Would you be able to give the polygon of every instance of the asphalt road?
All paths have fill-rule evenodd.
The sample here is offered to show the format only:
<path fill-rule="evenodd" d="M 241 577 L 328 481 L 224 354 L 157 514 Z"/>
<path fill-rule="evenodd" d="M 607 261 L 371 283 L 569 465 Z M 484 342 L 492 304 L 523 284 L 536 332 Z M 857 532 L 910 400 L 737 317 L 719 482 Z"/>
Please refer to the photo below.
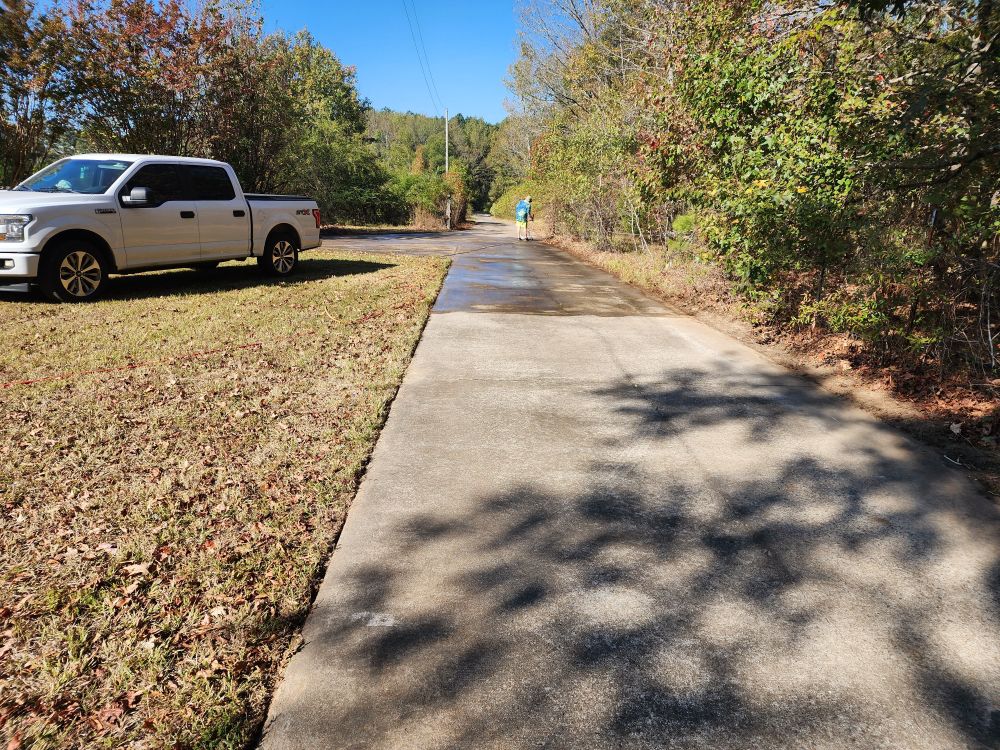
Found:
<path fill-rule="evenodd" d="M 996 507 L 933 453 L 715 330 L 665 308 L 630 287 L 538 243 L 518 243 L 507 225 L 480 223 L 475 230 L 447 236 L 391 235 L 331 241 L 341 248 L 454 255 L 453 267 L 402 385 L 304 631 L 305 645 L 292 659 L 272 705 L 262 745 L 266 750 L 317 748 L 439 749 L 562 748 L 980 748 L 1000 746 L 1000 529 Z"/>

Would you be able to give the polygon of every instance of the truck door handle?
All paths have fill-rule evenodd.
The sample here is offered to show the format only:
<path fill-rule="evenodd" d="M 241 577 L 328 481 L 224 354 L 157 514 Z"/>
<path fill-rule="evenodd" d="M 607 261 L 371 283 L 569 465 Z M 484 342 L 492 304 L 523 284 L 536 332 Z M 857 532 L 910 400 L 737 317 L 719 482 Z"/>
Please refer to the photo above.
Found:
<path fill-rule="evenodd" d="M 236 217 L 245 217 L 246 213 L 242 210 L 234 210 L 233 212 L 233 216 Z"/>
<path fill-rule="evenodd" d="M 187 219 L 191 219 L 195 218 L 195 211 L 181 211 L 180 214 L 181 218 Z"/>

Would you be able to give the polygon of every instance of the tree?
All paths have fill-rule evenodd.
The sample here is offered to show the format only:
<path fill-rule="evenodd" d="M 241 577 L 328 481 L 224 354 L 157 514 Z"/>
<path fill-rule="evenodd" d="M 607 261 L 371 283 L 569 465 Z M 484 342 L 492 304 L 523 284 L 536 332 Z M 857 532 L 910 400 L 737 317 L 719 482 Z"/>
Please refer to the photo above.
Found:
<path fill-rule="evenodd" d="M 526 114 L 511 112 L 499 125 L 493 135 L 487 160 L 493 175 L 490 187 L 489 204 L 493 203 L 505 192 L 524 180 L 528 174 L 530 162 L 532 136 L 540 133 L 543 128 L 535 126 Z"/>
<path fill-rule="evenodd" d="M 66 70 L 69 47 L 67 43 L 65 24 L 57 13 L 38 13 L 33 3 L 22 0 L 6 0 L 6 11 L 0 11 L 0 185 L 13 185 L 28 176 L 47 159 L 71 128 L 73 109 L 66 86 Z"/>
<path fill-rule="evenodd" d="M 471 203 L 475 209 L 485 209 L 491 204 L 490 193 L 494 178 L 494 170 L 489 158 L 498 127 L 487 122 L 481 118 L 458 115 L 451 122 L 451 147 L 455 156 L 462 161 L 467 171 L 468 189 Z"/>
<path fill-rule="evenodd" d="M 69 10 L 70 38 L 73 53 L 68 76 L 75 96 L 83 108 L 82 128 L 84 139 L 98 149 L 142 153 L 166 153 L 182 155 L 203 155 L 211 152 L 211 138 L 206 122 L 211 110 L 207 93 L 219 78 L 232 26 L 217 5 L 207 4 L 194 11 L 179 0 L 165 0 L 155 4 L 149 0 L 111 0 L 106 6 L 90 0 L 84 0 Z"/>
<path fill-rule="evenodd" d="M 262 19 L 239 17 L 234 20 L 225 46 L 221 49 L 220 72 L 213 79 L 205 98 L 212 103 L 208 119 L 212 155 L 233 165 L 245 189 L 256 192 L 274 192 L 293 189 L 298 178 L 299 162 L 306 133 L 307 114 L 304 102 L 296 96 L 296 78 L 295 57 L 290 40 L 282 34 L 264 35 Z"/>
<path fill-rule="evenodd" d="M 361 134 L 365 132 L 367 125 L 367 113 L 370 108 L 369 102 L 360 99 L 356 85 L 356 70 L 352 67 L 344 66 L 332 51 L 318 44 L 308 32 L 302 31 L 293 38 L 291 45 L 291 61 L 295 72 L 294 83 L 295 95 L 302 102 L 310 116 L 323 118 L 338 122 L 346 133 Z"/>
<path fill-rule="evenodd" d="M 370 105 L 358 96 L 354 69 L 343 65 L 331 51 L 317 44 L 308 33 L 302 32 L 292 40 L 289 52 L 293 75 L 292 93 L 296 103 L 302 108 L 302 138 L 295 142 L 297 188 L 316 197 L 328 220 L 350 222 L 391 221 L 401 214 L 398 198 L 389 187 L 389 175 L 379 162 L 372 146 L 364 137 Z"/>

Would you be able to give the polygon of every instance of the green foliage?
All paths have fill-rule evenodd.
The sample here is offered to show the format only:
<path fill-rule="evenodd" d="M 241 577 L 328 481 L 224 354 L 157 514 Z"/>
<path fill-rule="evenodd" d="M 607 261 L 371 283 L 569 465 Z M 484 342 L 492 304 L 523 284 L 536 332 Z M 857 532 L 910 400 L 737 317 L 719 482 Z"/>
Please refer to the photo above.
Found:
<path fill-rule="evenodd" d="M 805 302 L 800 306 L 796 322 L 801 325 L 805 325 L 818 318 L 824 320 L 831 330 L 838 332 L 849 332 L 869 341 L 877 341 L 883 336 L 890 322 L 886 309 L 876 300 L 870 298 L 851 296 L 842 291 L 836 294 L 829 295 L 820 300 Z"/>
<path fill-rule="evenodd" d="M 695 215 L 691 213 L 681 214 L 675 217 L 671 225 L 672 230 L 678 234 L 689 234 L 694 230 L 696 219 Z"/>
<path fill-rule="evenodd" d="M 225 49 L 225 57 L 218 74 L 212 77 L 206 97 L 212 103 L 204 128 L 211 140 L 211 147 L 196 151 L 191 155 L 209 155 L 232 164 L 246 190 L 257 192 L 276 192 L 296 188 L 295 178 L 301 166 L 298 158 L 306 153 L 302 145 L 309 116 L 292 92 L 296 74 L 291 41 L 282 34 L 265 35 L 259 20 L 237 19 Z"/>
<path fill-rule="evenodd" d="M 405 221 L 407 212 L 393 188 L 388 174 L 374 157 L 370 147 L 361 136 L 342 124 L 327 117 L 318 117 L 310 127 L 302 142 L 303 156 L 296 169 L 297 190 L 315 197 L 326 222 L 358 224 L 375 223 L 393 223 Z"/>
<path fill-rule="evenodd" d="M 436 226 L 445 224 L 449 196 L 451 200 L 452 222 L 454 226 L 466 221 L 468 208 L 467 175 L 461 165 L 457 165 L 448 175 L 423 170 L 417 173 L 409 172 L 400 172 L 393 176 L 390 190 L 396 199 L 396 211 L 391 220 L 395 223 L 415 222 L 419 224 Z"/>
<path fill-rule="evenodd" d="M 317 43 L 308 31 L 301 31 L 294 38 L 290 47 L 292 68 L 294 72 L 293 85 L 293 96 L 311 117 L 338 123 L 340 128 L 353 135 L 361 135 L 366 131 L 368 103 L 360 99 L 356 86 L 356 73 L 353 67 L 344 66 L 332 51 Z"/>
<path fill-rule="evenodd" d="M 521 200 L 530 195 L 533 200 L 533 214 L 536 220 L 545 214 L 547 207 L 551 202 L 544 190 L 544 186 L 536 182 L 520 182 L 507 189 L 491 206 L 490 213 L 494 216 L 514 221 L 516 206 Z"/>
<path fill-rule="evenodd" d="M 440 212 L 447 199 L 449 188 L 442 175 L 428 172 L 422 172 L 418 174 L 400 174 L 395 177 L 393 187 L 397 195 L 401 197 L 405 204 L 428 213 L 436 214 Z"/>
<path fill-rule="evenodd" d="M 1000 7 L 984 0 L 918 0 L 904 4 L 824 5 L 806 9 L 796 4 L 705 0 L 667 5 L 653 0 L 601 0 L 583 7 L 568 0 L 554 0 L 528 13 L 522 57 L 512 70 L 514 88 L 540 128 L 532 143 L 529 178 L 545 187 L 561 230 L 609 249 L 655 242 L 702 241 L 701 257 L 721 265 L 737 288 L 778 323 L 820 325 L 859 336 L 877 353 L 965 361 L 986 369 L 997 367 L 995 310 L 1000 303 L 1000 119 Z M 697 213 L 697 238 L 687 216 Z"/>
<path fill-rule="evenodd" d="M 527 176 L 529 164 L 530 146 L 529 128 L 524 118 L 516 115 L 511 115 L 501 122 L 493 135 L 493 139 L 487 159 L 492 175 L 488 198 L 486 205 L 491 206 L 507 191 Z"/>
<path fill-rule="evenodd" d="M 518 202 L 525 197 L 527 189 L 522 183 L 509 188 L 495 200 L 490 209 L 491 215 L 510 220 L 515 220 L 515 208 Z"/>

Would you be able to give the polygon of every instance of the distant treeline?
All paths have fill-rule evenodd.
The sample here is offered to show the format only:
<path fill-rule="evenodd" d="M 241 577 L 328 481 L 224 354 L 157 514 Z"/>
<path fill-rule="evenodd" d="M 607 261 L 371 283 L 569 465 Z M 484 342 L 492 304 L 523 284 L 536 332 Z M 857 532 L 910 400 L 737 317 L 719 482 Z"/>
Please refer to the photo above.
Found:
<path fill-rule="evenodd" d="M 986 0 L 848 0 L 820 4 L 777 0 L 532 0 L 525 6 L 522 54 L 511 73 L 532 135 L 530 180 L 512 192 L 539 192 L 558 230 L 590 241 L 601 248 L 629 250 L 670 245 L 674 259 L 718 265 L 747 303 L 771 322 L 853 333 L 877 357 L 936 366 L 964 362 L 996 378 L 1000 339 L 1000 4 Z"/>
<path fill-rule="evenodd" d="M 451 189 L 457 184 L 462 186 L 462 202 L 475 210 L 488 210 L 496 198 L 511 186 L 523 179 L 527 166 L 527 138 L 517 131 L 515 119 L 507 119 L 499 124 L 491 124 L 480 118 L 457 115 L 449 119 L 449 168 L 453 175 Z M 443 175 L 445 164 L 445 132 L 443 119 L 417 114 L 382 110 L 368 112 L 369 137 L 374 143 L 380 162 L 392 175 L 399 192 L 410 197 L 408 202 L 427 208 L 434 203 L 436 176 Z"/>

